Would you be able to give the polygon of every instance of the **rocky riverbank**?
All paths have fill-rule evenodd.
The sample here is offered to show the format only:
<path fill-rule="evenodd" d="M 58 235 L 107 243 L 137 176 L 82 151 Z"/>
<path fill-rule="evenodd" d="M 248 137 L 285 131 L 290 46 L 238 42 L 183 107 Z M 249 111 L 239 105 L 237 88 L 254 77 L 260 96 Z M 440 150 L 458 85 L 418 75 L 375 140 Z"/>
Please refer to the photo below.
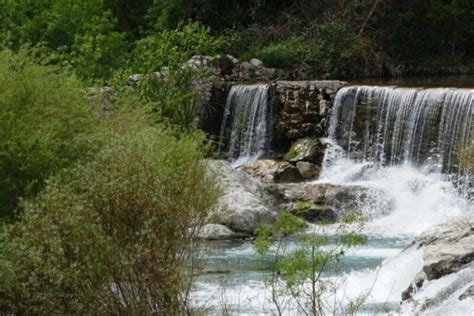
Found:
<path fill-rule="evenodd" d="M 433 228 L 421 235 L 409 248 L 414 249 L 421 249 L 423 253 L 423 266 L 411 284 L 402 294 L 402 310 L 407 312 L 416 313 L 428 312 L 432 315 L 464 315 L 465 307 L 474 306 L 474 215 L 459 218 L 450 222 Z"/>

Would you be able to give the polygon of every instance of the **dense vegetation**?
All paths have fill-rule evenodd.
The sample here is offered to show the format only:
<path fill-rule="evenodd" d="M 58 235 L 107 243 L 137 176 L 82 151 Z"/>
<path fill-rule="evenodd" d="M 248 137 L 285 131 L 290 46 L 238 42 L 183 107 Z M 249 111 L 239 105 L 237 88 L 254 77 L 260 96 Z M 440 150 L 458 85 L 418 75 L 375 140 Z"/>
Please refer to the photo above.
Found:
<path fill-rule="evenodd" d="M 118 70 L 141 70 L 136 64 L 149 57 L 143 49 L 160 46 L 166 31 L 172 31 L 192 20 L 208 28 L 213 36 L 225 38 L 221 45 L 210 50 L 202 34 L 195 37 L 196 46 L 179 42 L 177 55 L 217 52 L 228 53 L 242 58 L 259 57 L 270 66 L 291 68 L 298 71 L 298 76 L 320 76 L 329 77 L 375 75 L 392 75 L 414 72 L 446 72 L 455 67 L 472 64 L 474 53 L 474 11 L 470 0 L 383 1 L 379 0 L 341 1 L 315 0 L 264 0 L 260 1 L 240 0 L 223 1 L 215 0 L 144 0 L 130 2 L 125 0 L 74 0 L 65 2 L 60 0 L 30 1 L 25 0 L 5 0 L 0 5 L 0 46 L 16 49 L 26 44 L 40 47 L 48 62 L 72 68 L 84 79 L 112 80 Z M 155 71 L 168 62 L 166 58 L 155 58 L 152 65 Z M 167 57 L 176 58 L 172 53 Z"/>
<path fill-rule="evenodd" d="M 7 49 L 0 51 L 0 309 L 4 313 L 50 315 L 79 314 L 177 314 L 189 311 L 188 291 L 193 275 L 192 261 L 195 254 L 195 233 L 206 221 L 220 191 L 214 179 L 209 178 L 203 162 L 208 148 L 203 144 L 204 135 L 195 129 L 192 118 L 194 95 L 187 91 L 187 84 L 198 75 L 191 72 L 184 74 L 177 66 L 174 73 L 170 67 L 181 62 L 179 55 L 175 53 L 176 61 L 168 61 L 170 76 L 145 78 L 136 89 L 118 87 L 111 96 L 96 89 L 90 89 L 67 69 L 50 63 L 45 64 L 44 53 L 41 48 L 22 48 L 16 53 Z M 162 33 L 163 51 L 149 49 L 155 54 L 173 54 L 174 42 L 189 43 L 188 50 L 195 46 L 192 34 L 200 32 L 199 26 L 185 26 L 179 30 Z"/>
<path fill-rule="evenodd" d="M 149 48 L 166 37 L 163 32 L 174 30 L 192 20 L 208 28 L 215 37 L 221 36 L 225 39 L 220 46 L 209 49 L 201 35 L 195 37 L 196 46 L 179 42 L 178 50 L 187 54 L 223 52 L 243 58 L 259 57 L 270 66 L 297 69 L 299 76 L 323 76 L 328 77 L 374 75 L 391 75 L 414 72 L 446 72 L 453 67 L 472 65 L 474 53 L 474 13 L 471 0 L 382 1 L 378 0 L 344 1 L 310 0 L 289 1 L 285 0 L 261 1 L 235 0 L 230 1 L 206 0 L 143 0 L 139 1 L 105 0 L 69 1 L 67 6 L 61 0 L 33 1 L 22 1 L 5 0 L 0 5 L 0 46 L 16 49 L 26 44 L 40 45 L 48 61 L 72 68 L 84 79 L 110 80 L 119 69 L 137 69 L 134 58 L 141 60 L 149 58 L 143 48 Z M 156 59 L 148 65 L 156 70 L 173 55 L 169 53 L 165 59 Z"/>

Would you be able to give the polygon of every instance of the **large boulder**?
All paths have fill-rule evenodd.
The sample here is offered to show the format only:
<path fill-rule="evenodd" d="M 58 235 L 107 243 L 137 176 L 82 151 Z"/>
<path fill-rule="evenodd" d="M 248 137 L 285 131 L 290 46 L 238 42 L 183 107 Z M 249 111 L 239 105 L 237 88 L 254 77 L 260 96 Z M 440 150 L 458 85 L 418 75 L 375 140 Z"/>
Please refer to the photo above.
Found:
<path fill-rule="evenodd" d="M 339 215 L 333 207 L 326 205 L 317 205 L 310 202 L 305 201 L 301 201 L 301 202 L 294 205 L 290 212 L 295 215 L 301 217 L 309 222 L 322 222 L 322 221 L 326 222 L 335 223 Z"/>
<path fill-rule="evenodd" d="M 439 226 L 432 229 L 423 234 L 419 239 L 420 246 L 424 248 L 424 262 L 423 271 L 426 275 L 427 280 L 437 279 L 445 275 L 456 272 L 468 266 L 474 267 L 474 216 L 460 219 L 454 222 Z"/>
<path fill-rule="evenodd" d="M 313 138 L 304 138 L 300 139 L 292 145 L 290 149 L 287 153 L 284 158 L 287 161 L 297 163 L 295 162 L 304 161 L 309 162 L 320 165 L 323 161 L 326 149 L 326 144 L 319 139 Z"/>
<path fill-rule="evenodd" d="M 307 179 L 312 179 L 318 177 L 321 171 L 321 167 L 315 164 L 309 162 L 303 161 L 298 161 L 296 164 L 296 168 L 297 168 L 302 178 Z"/>
<path fill-rule="evenodd" d="M 277 166 L 276 170 L 274 172 L 273 178 L 274 182 L 280 183 L 291 182 L 298 182 L 302 180 L 302 177 L 297 168 L 293 165 L 287 162 L 280 162 Z"/>
<path fill-rule="evenodd" d="M 299 182 L 303 180 L 303 178 L 299 171 L 297 167 L 285 161 L 281 161 L 269 159 L 262 159 L 256 161 L 252 164 L 240 166 L 238 169 L 243 171 L 250 175 L 251 175 L 260 179 L 266 183 L 273 182 L 280 183 L 295 182 Z"/>
<path fill-rule="evenodd" d="M 235 233 L 227 227 L 223 225 L 219 224 L 208 224 L 204 226 L 197 232 L 196 236 L 198 239 L 209 240 L 225 240 L 243 237 L 242 234 Z"/>
<path fill-rule="evenodd" d="M 376 190 L 360 186 L 346 186 L 323 183 L 305 183 L 301 184 L 295 183 L 275 183 L 267 185 L 268 191 L 274 196 L 282 208 L 293 210 L 299 209 L 298 205 L 303 201 L 311 203 L 311 206 L 304 216 L 315 217 L 314 214 L 321 213 L 321 210 L 325 210 L 326 219 L 333 221 L 340 215 L 356 212 L 364 211 L 364 214 L 373 217 L 383 215 L 389 212 L 392 206 L 392 202 L 385 197 L 383 193 Z M 364 207 L 374 200 L 378 201 L 377 206 L 372 214 L 370 209 Z"/>
<path fill-rule="evenodd" d="M 223 190 L 223 195 L 218 201 L 217 206 L 211 217 L 211 222 L 217 224 L 225 225 L 234 232 L 252 234 L 256 228 L 272 223 L 276 219 L 277 213 L 277 205 L 275 199 L 268 193 L 263 185 L 258 179 L 252 178 L 245 173 L 232 167 L 230 163 L 222 160 L 207 160 L 208 169 L 218 180 Z"/>
<path fill-rule="evenodd" d="M 467 215 L 433 228 L 423 234 L 411 245 L 409 249 L 421 249 L 423 256 L 422 268 L 408 288 L 402 294 L 402 310 L 415 313 L 428 310 L 434 315 L 440 315 L 457 310 L 459 314 L 465 314 L 467 310 L 474 313 L 474 237 L 474 215 Z M 466 309 L 467 305 L 472 308 Z"/>

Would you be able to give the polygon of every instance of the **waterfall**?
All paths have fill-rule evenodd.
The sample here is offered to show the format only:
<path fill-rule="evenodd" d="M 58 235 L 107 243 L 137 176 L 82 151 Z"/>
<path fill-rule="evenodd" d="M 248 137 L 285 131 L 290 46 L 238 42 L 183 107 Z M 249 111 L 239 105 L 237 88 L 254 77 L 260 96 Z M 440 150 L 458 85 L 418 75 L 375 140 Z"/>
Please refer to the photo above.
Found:
<path fill-rule="evenodd" d="M 378 162 L 388 165 L 393 165 L 405 162 L 409 162 L 420 165 L 430 162 L 438 164 L 439 168 L 445 172 L 459 172 L 459 165 L 472 141 L 472 132 L 474 113 L 474 90 L 441 88 L 431 89 L 366 86 L 353 86 L 343 88 L 337 93 L 330 124 L 329 137 L 346 150 L 352 159 Z"/>
<path fill-rule="evenodd" d="M 220 135 L 220 141 L 219 152 L 232 160 L 253 160 L 263 156 L 269 152 L 271 140 L 271 133 L 272 113 L 270 103 L 269 94 L 270 86 L 267 84 L 257 84 L 253 85 L 238 85 L 232 86 L 226 101 Z"/>

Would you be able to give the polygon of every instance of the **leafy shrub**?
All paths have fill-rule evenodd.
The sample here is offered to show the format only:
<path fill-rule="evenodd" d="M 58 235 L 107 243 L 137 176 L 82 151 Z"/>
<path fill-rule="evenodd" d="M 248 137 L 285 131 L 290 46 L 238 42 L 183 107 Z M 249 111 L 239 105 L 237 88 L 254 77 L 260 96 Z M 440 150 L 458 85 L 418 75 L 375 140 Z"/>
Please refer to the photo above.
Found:
<path fill-rule="evenodd" d="M 342 314 L 354 314 L 365 299 L 364 295 L 358 298 L 360 304 L 353 306 L 331 306 L 325 298 L 336 294 L 339 285 L 326 278 L 334 271 L 348 249 L 362 245 L 366 242 L 366 236 L 360 233 L 365 220 L 360 214 L 354 213 L 343 216 L 339 219 L 339 223 L 335 230 L 335 240 L 330 240 L 325 229 L 325 225 L 314 225 L 308 232 L 306 223 L 300 218 L 286 211 L 280 213 L 276 221 L 272 225 L 257 229 L 254 244 L 261 263 L 270 262 L 270 272 L 265 281 L 271 292 L 271 300 L 280 316 L 289 302 L 294 303 L 298 308 L 299 313 L 307 315 Z M 298 241 L 296 247 L 289 247 L 289 240 L 281 237 L 291 236 Z"/>
<path fill-rule="evenodd" d="M 271 67 L 280 68 L 284 68 L 295 67 L 299 64 L 301 60 L 300 56 L 304 50 L 304 45 L 295 38 L 291 38 L 285 41 L 277 42 L 273 43 L 267 46 L 260 49 L 252 49 L 247 51 L 239 57 L 245 60 L 255 57 L 262 60 L 266 66 Z"/>
<path fill-rule="evenodd" d="M 215 54 L 220 45 L 220 39 L 212 37 L 209 29 L 197 23 L 182 25 L 176 30 L 162 32 L 139 41 L 132 53 L 132 60 L 131 65 L 127 72 L 145 74 L 139 84 L 139 90 L 143 100 L 149 107 L 154 116 L 156 121 L 168 124 L 177 129 L 188 130 L 194 127 L 196 96 L 192 87 L 193 81 L 201 77 L 202 73 L 188 67 L 183 67 L 183 63 L 190 57 L 197 54 Z"/>
<path fill-rule="evenodd" d="M 218 195 L 216 183 L 207 174 L 201 160 L 203 156 L 200 135 L 182 135 L 179 139 L 162 130 L 150 127 L 140 128 L 136 126 L 126 134 L 118 135 L 103 134 L 109 141 L 92 162 L 80 165 L 50 180 L 44 192 L 38 199 L 26 203 L 23 219 L 6 229 L 0 239 L 0 311 L 18 314 L 108 314 L 141 315 L 157 314 L 176 315 L 185 308 L 188 271 L 185 266 L 192 255 L 194 233 L 204 222 Z"/>
<path fill-rule="evenodd" d="M 148 36 L 137 42 L 133 50 L 131 63 L 133 72 L 138 73 L 147 73 L 156 71 L 160 71 L 163 67 L 174 67 L 183 63 L 191 56 L 199 54 L 207 54 L 212 55 L 217 52 L 221 44 L 220 38 L 215 38 L 210 34 L 210 29 L 198 23 L 189 23 L 187 24 L 182 24 L 176 29 L 164 31 Z"/>
<path fill-rule="evenodd" d="M 85 23 L 83 34 L 76 35 L 74 43 L 72 47 L 73 52 L 71 60 L 72 64 L 78 75 L 85 79 L 103 79 L 110 78 L 114 71 L 118 70 L 127 61 L 127 46 L 125 40 L 125 34 L 114 31 L 116 20 L 106 13 L 101 17 L 92 17 L 90 22 Z"/>
<path fill-rule="evenodd" d="M 326 77 L 350 77 L 359 75 L 363 73 L 364 55 L 367 48 L 365 42 L 342 24 L 337 22 L 330 22 L 328 23 L 318 24 L 307 29 L 304 36 L 305 40 L 308 44 L 303 61 L 307 64 L 319 67 Z"/>
<path fill-rule="evenodd" d="M 54 67 L 39 66 L 23 51 L 16 55 L 7 50 L 0 52 L 0 204 L 1 218 L 11 217 L 20 197 L 32 197 L 42 189 L 45 180 L 52 174 L 91 154 L 93 147 L 89 138 L 95 129 L 96 121 L 92 114 L 88 109 L 80 81 L 63 73 Z"/>

